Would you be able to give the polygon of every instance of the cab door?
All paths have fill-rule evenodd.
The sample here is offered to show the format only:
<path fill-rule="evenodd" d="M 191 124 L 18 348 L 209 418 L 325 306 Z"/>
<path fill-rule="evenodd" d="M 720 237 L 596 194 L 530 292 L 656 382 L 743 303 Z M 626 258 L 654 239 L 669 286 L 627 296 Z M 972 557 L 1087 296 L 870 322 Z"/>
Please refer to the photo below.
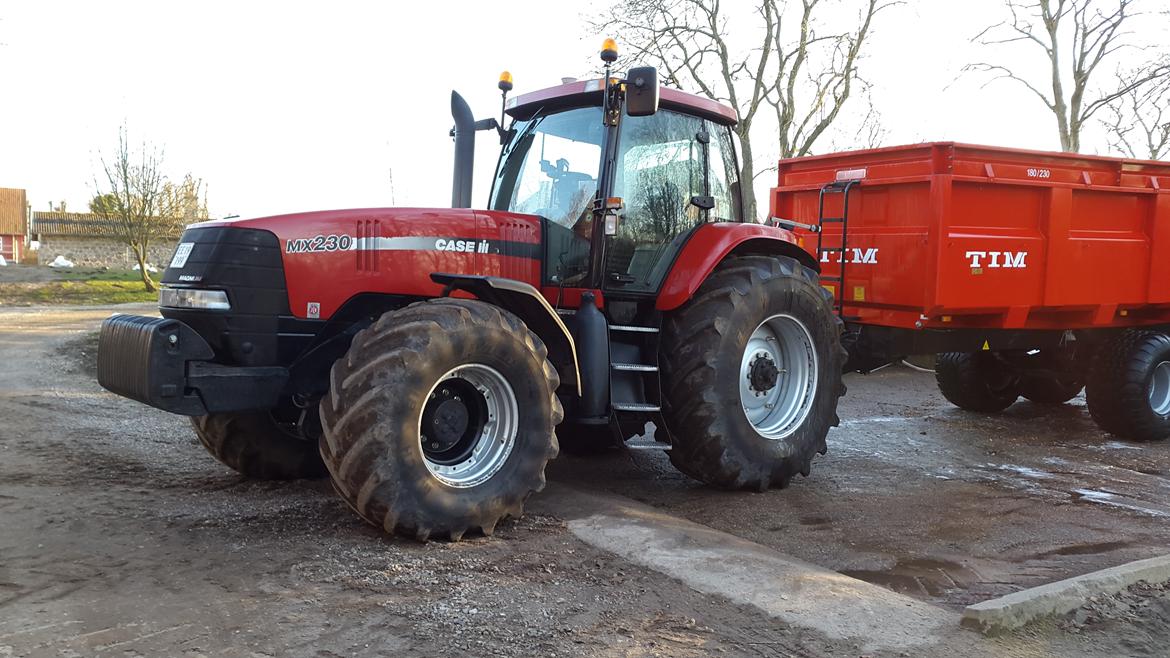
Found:
<path fill-rule="evenodd" d="M 732 192 L 737 178 L 730 129 L 697 117 L 662 109 L 653 115 L 642 117 L 624 117 L 621 128 L 612 196 L 622 198 L 624 208 L 619 220 L 616 234 L 607 238 L 604 267 L 604 286 L 607 291 L 638 294 L 655 294 L 693 228 L 710 221 L 733 221 Z"/>

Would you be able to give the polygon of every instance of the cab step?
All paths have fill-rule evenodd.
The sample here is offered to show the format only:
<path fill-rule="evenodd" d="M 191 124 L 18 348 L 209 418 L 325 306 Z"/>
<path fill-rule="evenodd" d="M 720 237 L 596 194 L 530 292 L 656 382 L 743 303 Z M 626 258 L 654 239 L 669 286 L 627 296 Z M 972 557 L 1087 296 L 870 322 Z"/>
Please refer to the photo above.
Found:
<path fill-rule="evenodd" d="M 644 372 L 658 372 L 659 370 L 658 366 L 653 365 L 629 363 L 612 363 L 611 366 L 614 370 L 621 371 Z"/>
<path fill-rule="evenodd" d="M 661 406 L 647 403 L 619 402 L 614 402 L 611 407 L 616 411 L 627 412 L 655 413 L 661 411 Z"/>
<path fill-rule="evenodd" d="M 609 327 L 611 331 L 623 332 L 646 333 L 660 333 L 660 329 L 656 327 L 627 325 L 611 325 Z"/>

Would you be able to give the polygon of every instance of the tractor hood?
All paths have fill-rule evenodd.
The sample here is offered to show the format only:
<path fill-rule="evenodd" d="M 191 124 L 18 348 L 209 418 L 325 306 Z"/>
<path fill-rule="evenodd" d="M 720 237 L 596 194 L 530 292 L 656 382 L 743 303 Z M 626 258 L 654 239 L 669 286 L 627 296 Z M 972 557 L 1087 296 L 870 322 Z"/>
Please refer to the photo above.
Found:
<path fill-rule="evenodd" d="M 529 215 L 466 209 L 379 208 L 311 212 L 250 219 L 212 221 L 187 226 L 162 282 L 173 287 L 226 288 L 230 297 L 280 296 L 272 279 L 280 278 L 287 293 L 287 313 L 305 319 L 326 319 L 350 299 L 359 294 L 382 294 L 422 298 L 437 296 L 442 289 L 429 278 L 432 273 L 478 274 L 516 279 L 538 286 L 540 278 L 540 218 Z M 274 304 L 262 304 L 270 312 Z"/>

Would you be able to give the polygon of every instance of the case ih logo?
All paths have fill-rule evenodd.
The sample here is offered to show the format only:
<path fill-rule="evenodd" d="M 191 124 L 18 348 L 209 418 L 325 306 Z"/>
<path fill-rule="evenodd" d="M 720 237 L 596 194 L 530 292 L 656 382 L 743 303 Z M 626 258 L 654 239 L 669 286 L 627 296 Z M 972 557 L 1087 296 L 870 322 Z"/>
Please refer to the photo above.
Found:
<path fill-rule="evenodd" d="M 864 249 L 852 247 L 850 257 L 846 263 L 869 264 L 876 265 L 879 248 L 870 248 Z M 822 252 L 820 262 L 824 263 L 828 263 L 832 262 L 839 263 L 843 262 L 843 254 L 838 253 L 835 260 L 830 260 L 830 252 Z"/>
<path fill-rule="evenodd" d="M 965 256 L 969 261 L 970 269 L 979 269 L 986 267 L 990 269 L 1001 268 L 1011 268 L 1026 269 L 1026 258 L 1029 252 L 967 251 Z"/>
<path fill-rule="evenodd" d="M 434 249 L 441 251 L 452 251 L 468 253 L 489 253 L 489 242 L 485 240 L 468 240 L 440 238 L 435 241 Z"/>

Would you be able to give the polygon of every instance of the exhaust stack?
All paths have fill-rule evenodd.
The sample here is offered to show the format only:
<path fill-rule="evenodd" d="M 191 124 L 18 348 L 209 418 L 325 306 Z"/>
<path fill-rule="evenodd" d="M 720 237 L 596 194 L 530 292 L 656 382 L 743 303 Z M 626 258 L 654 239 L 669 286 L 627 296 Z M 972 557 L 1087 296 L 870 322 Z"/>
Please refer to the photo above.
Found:
<path fill-rule="evenodd" d="M 476 126 L 472 112 L 468 104 L 462 96 L 453 90 L 451 96 L 451 110 L 455 125 L 453 131 L 455 153 L 453 176 L 452 201 L 452 208 L 471 208 Z"/>

